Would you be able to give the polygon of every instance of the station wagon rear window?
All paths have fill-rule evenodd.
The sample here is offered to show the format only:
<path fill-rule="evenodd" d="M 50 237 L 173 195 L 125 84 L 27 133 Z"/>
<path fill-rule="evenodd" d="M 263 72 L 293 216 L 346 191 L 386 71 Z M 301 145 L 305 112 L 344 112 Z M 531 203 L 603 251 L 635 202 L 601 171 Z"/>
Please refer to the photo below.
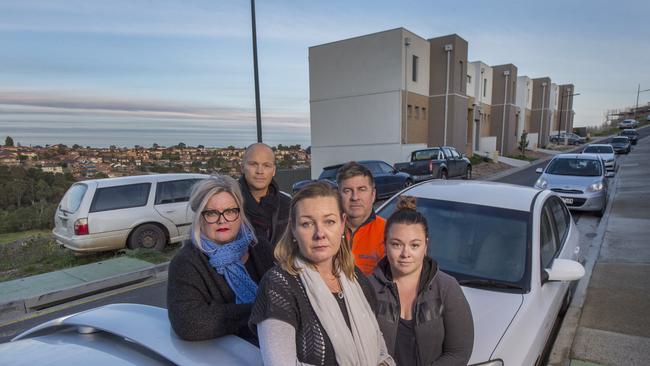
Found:
<path fill-rule="evenodd" d="M 88 187 L 84 184 L 73 184 L 69 189 L 61 201 L 59 208 L 63 211 L 68 213 L 72 213 L 76 212 L 79 207 L 86 192 Z"/>
<path fill-rule="evenodd" d="M 145 206 L 147 204 L 151 183 L 142 183 L 136 184 L 118 186 L 101 188 L 97 189 L 93 198 L 93 201 L 91 205 L 90 212 L 96 212 L 120 209 Z"/>

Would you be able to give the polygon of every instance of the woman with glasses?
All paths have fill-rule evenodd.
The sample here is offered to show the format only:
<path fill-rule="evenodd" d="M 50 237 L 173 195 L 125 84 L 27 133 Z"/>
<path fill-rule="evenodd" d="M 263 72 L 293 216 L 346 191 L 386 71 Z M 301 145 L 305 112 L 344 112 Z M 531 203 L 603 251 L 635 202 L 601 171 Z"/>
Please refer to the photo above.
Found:
<path fill-rule="evenodd" d="M 267 270 L 273 266 L 273 258 L 271 246 L 258 242 L 251 225 L 244 214 L 242 196 L 238 183 L 228 176 L 214 176 L 198 183 L 193 187 L 189 203 L 194 215 L 191 225 L 190 240 L 186 242 L 170 262 L 168 274 L 167 304 L 169 318 L 173 329 L 180 338 L 193 341 L 205 340 L 231 334 L 237 335 L 256 345 L 257 340 L 247 325 L 257 290 L 257 284 Z"/>
<path fill-rule="evenodd" d="M 343 233 L 345 222 L 340 195 L 326 183 L 318 182 L 307 185 L 295 194 L 291 201 L 288 228 L 273 252 L 279 264 L 267 272 L 262 281 L 250 320 L 251 325 L 258 333 L 264 365 L 317 365 L 363 366 L 394 365 L 393 360 L 388 354 L 373 311 L 374 295 L 372 288 L 362 273 L 354 268 L 354 260 L 349 247 L 344 241 Z"/>

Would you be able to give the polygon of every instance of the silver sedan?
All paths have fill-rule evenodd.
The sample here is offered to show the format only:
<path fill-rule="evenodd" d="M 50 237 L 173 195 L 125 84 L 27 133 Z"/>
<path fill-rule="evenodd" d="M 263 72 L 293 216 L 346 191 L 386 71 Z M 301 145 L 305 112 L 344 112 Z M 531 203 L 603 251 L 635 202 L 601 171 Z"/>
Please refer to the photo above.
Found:
<path fill-rule="evenodd" d="M 559 194 L 567 206 L 572 210 L 585 211 L 594 211 L 599 218 L 604 214 L 607 203 L 608 189 L 608 178 L 613 177 L 615 173 L 606 171 L 604 163 L 597 155 L 579 154 L 559 154 L 552 159 L 545 169 L 540 168 L 536 171 L 541 174 L 534 186 L 540 189 L 549 189 Z"/>

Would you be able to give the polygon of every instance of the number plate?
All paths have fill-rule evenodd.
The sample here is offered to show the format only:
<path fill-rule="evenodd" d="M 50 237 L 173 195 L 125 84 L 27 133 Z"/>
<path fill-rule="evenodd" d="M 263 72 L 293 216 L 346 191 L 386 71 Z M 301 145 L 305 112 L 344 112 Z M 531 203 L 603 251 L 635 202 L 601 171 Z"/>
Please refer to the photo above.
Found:
<path fill-rule="evenodd" d="M 574 204 L 573 203 L 573 198 L 569 198 L 563 197 L 562 200 L 563 200 L 565 204 L 570 205 Z"/>

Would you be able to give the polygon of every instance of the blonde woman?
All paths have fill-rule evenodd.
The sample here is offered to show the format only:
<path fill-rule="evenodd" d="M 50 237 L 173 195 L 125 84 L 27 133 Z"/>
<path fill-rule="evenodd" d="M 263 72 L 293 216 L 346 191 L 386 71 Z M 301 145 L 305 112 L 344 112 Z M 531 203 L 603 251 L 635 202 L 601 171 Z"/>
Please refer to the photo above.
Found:
<path fill-rule="evenodd" d="M 228 176 L 214 176 L 196 184 L 193 188 L 189 203 L 194 213 L 189 242 L 183 246 L 169 263 L 167 301 L 169 318 L 173 329 L 178 336 L 186 340 L 198 341 L 230 334 L 237 335 L 257 345 L 257 340 L 247 325 L 257 289 L 257 284 L 267 270 L 273 266 L 273 259 L 270 247 L 267 243 L 259 243 L 250 224 L 244 214 L 242 196 L 238 183 Z"/>
<path fill-rule="evenodd" d="M 309 185 L 298 192 L 291 201 L 288 228 L 273 253 L 278 263 L 262 279 L 250 321 L 251 327 L 256 327 L 260 342 L 260 347 L 265 365 L 293 365 L 297 364 L 350 366 L 355 365 L 394 365 L 392 358 L 388 354 L 373 311 L 374 295 L 366 278 L 355 268 L 349 246 L 343 242 L 344 220 L 340 195 L 327 184 L 319 182 Z"/>

